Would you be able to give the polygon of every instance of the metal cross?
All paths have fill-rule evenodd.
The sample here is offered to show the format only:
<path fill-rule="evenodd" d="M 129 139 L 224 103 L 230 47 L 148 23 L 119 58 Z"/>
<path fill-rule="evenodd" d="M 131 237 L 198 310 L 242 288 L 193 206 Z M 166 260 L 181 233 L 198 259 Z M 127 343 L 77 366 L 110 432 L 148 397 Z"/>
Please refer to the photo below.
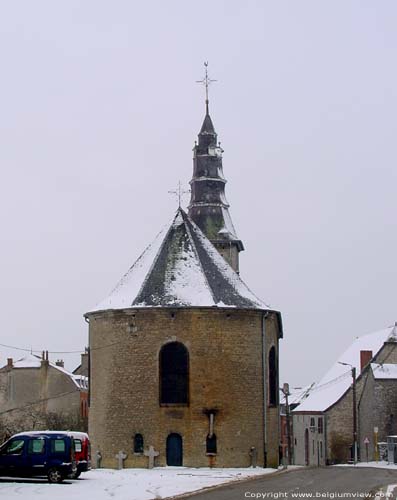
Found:
<path fill-rule="evenodd" d="M 168 193 L 176 195 L 178 198 L 178 204 L 179 208 L 181 208 L 181 204 L 182 196 L 185 194 L 190 193 L 190 190 L 184 190 L 183 191 L 182 186 L 180 181 L 178 181 L 178 188 L 175 190 L 168 191 Z"/>
<path fill-rule="evenodd" d="M 212 79 L 210 79 L 208 75 L 208 61 L 206 61 L 205 63 L 204 61 L 205 71 L 205 77 L 201 80 L 195 82 L 198 83 L 199 83 L 204 85 L 206 90 L 206 100 L 207 114 L 208 112 L 208 107 L 209 99 L 208 92 L 208 88 L 210 84 L 217 81 L 218 80 Z"/>

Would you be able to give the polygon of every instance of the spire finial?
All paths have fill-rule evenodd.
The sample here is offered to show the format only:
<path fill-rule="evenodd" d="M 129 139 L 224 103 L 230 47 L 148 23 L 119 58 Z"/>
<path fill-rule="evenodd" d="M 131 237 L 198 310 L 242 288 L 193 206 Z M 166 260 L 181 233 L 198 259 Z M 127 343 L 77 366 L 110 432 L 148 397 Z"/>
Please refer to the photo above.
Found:
<path fill-rule="evenodd" d="M 209 78 L 208 73 L 208 60 L 204 62 L 205 71 L 205 75 L 203 79 L 198 81 L 196 81 L 196 83 L 200 83 L 204 85 L 206 90 L 206 113 L 208 116 L 209 112 L 209 94 L 208 89 L 209 85 L 213 82 L 215 82 L 218 80 L 211 79 Z"/>
<path fill-rule="evenodd" d="M 190 193 L 190 190 L 186 190 L 188 191 L 182 189 L 182 186 L 180 181 L 178 181 L 178 186 L 176 190 L 172 190 L 167 192 L 170 194 L 172 194 L 177 196 L 178 200 L 178 207 L 181 208 L 181 204 L 182 198 L 184 194 Z"/>

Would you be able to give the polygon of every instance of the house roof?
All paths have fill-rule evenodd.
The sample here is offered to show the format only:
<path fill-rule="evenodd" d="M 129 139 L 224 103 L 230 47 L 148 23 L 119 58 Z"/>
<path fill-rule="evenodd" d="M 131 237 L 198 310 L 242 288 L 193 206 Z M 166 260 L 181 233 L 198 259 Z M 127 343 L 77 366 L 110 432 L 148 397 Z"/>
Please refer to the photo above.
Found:
<path fill-rule="evenodd" d="M 371 367 L 373 375 L 375 379 L 387 379 L 396 380 L 397 378 L 397 364 L 383 364 L 371 363 Z"/>
<path fill-rule="evenodd" d="M 25 356 L 13 362 L 13 368 L 19 369 L 26 368 L 41 368 L 41 358 L 35 355 L 31 354 L 26 354 Z M 53 363 L 49 362 L 49 366 L 63 373 L 68 376 L 79 389 L 88 389 L 88 377 L 80 375 L 75 375 L 70 372 L 64 368 Z"/>
<path fill-rule="evenodd" d="M 387 341 L 397 342 L 397 327 L 394 326 L 357 338 L 350 346 L 339 358 L 324 376 L 312 389 L 309 395 L 294 411 L 296 412 L 325 411 L 342 397 L 352 384 L 351 367 L 339 363 L 346 363 L 355 367 L 358 375 L 360 372 L 360 351 L 365 350 L 372 351 L 374 357 L 380 350 Z"/>
<path fill-rule="evenodd" d="M 157 307 L 227 307 L 247 309 L 269 309 L 269 306 L 256 297 L 238 275 L 223 258 L 194 222 L 179 208 L 169 228 L 159 233 L 154 242 L 150 245 L 146 249 L 119 282 L 109 296 L 93 308 L 90 312 L 128 308 Z"/>

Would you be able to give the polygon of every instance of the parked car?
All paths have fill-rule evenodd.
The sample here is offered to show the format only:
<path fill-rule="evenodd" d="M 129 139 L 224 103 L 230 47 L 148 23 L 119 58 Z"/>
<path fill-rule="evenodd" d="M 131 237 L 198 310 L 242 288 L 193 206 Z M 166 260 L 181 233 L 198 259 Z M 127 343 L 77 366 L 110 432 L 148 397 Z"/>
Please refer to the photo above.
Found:
<path fill-rule="evenodd" d="M 60 483 L 67 477 L 73 475 L 77 470 L 75 458 L 74 443 L 74 439 L 69 433 L 53 431 L 44 431 L 40 432 L 26 432 L 17 434 L 13 436 L 0 447 L 0 476 L 33 477 L 47 476 L 49 483 Z"/>
<path fill-rule="evenodd" d="M 76 472 L 70 478 L 77 479 L 83 471 L 85 472 L 91 469 L 91 447 L 89 438 L 88 434 L 82 432 L 72 431 L 67 432 L 72 436 L 74 440 L 75 456 L 77 468 Z"/>

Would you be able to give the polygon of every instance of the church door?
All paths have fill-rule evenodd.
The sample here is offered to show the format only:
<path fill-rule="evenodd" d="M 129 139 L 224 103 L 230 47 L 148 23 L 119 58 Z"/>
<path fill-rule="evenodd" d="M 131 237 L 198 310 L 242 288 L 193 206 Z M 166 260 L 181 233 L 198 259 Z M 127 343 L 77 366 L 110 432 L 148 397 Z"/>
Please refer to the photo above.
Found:
<path fill-rule="evenodd" d="M 179 434 L 173 433 L 167 437 L 166 450 L 166 461 L 168 466 L 182 466 L 183 462 L 183 455 L 182 438 Z"/>

